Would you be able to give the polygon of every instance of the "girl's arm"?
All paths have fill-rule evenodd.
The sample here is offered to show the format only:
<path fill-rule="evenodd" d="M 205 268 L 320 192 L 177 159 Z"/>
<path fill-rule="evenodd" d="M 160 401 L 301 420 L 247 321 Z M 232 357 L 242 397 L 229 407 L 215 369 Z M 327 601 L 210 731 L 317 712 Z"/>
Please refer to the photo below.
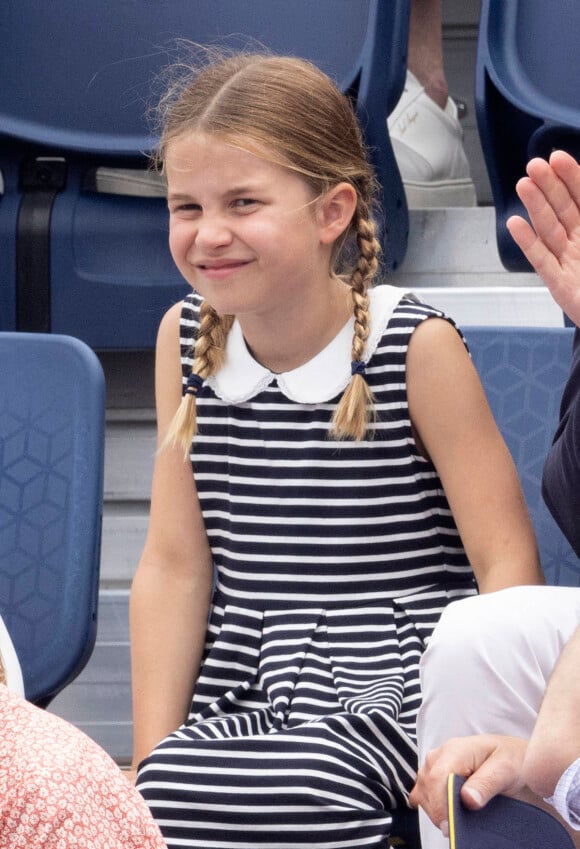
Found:
<path fill-rule="evenodd" d="M 184 459 L 182 448 L 163 448 L 156 457 L 153 479 L 149 528 L 144 549 L 132 586 L 130 605 L 134 731 L 134 767 L 138 765 L 160 740 L 180 726 L 187 716 L 203 650 L 212 584 L 212 561 L 189 459 Z M 162 444 L 169 424 L 181 400 L 181 377 L 179 331 L 181 304 L 177 304 L 165 315 L 159 330 L 156 355 L 156 397 L 158 428 L 158 446 Z"/>
<path fill-rule="evenodd" d="M 435 318 L 421 323 L 412 334 L 407 357 L 407 387 L 410 415 L 420 446 L 436 467 L 481 592 L 488 592 L 514 585 L 543 583 L 535 538 L 514 464 L 493 417 L 474 366 L 458 333 L 449 322 Z"/>

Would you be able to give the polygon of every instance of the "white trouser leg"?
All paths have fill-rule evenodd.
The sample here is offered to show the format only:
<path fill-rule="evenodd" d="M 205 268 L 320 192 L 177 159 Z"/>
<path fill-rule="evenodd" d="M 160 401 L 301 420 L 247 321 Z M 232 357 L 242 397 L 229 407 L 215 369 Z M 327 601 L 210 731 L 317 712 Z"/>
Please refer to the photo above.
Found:
<path fill-rule="evenodd" d="M 564 587 L 535 587 L 516 587 L 455 602 L 446 609 L 434 632 L 421 664 L 423 698 L 418 721 L 419 763 L 423 762 L 427 752 L 453 737 L 484 733 L 494 733 L 525 737 L 530 736 L 547 682 L 561 650 L 580 621 L 580 589 Z M 449 842 L 425 815 L 421 814 L 422 849 L 448 849 Z"/>
<path fill-rule="evenodd" d="M 11 639 L 2 618 L 0 616 L 0 656 L 4 669 L 6 681 L 8 688 L 19 695 L 24 696 L 24 686 L 21 668 Z"/>

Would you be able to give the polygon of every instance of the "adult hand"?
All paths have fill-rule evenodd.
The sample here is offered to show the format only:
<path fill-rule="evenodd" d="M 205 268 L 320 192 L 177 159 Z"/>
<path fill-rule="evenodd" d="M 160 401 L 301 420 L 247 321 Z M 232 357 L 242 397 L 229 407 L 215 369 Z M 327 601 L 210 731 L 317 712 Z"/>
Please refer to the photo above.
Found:
<path fill-rule="evenodd" d="M 450 772 L 467 778 L 461 790 L 462 802 L 470 809 L 482 808 L 491 798 L 499 793 L 516 794 L 523 786 L 522 768 L 528 741 L 519 738 L 496 735 L 478 735 L 452 739 L 429 753 L 418 773 L 417 781 L 410 796 L 410 803 L 415 807 L 422 807 L 435 825 L 440 828 L 444 835 L 448 837 L 447 779 Z"/>
<path fill-rule="evenodd" d="M 533 158 L 527 165 L 527 176 L 518 181 L 516 190 L 530 216 L 531 225 L 520 216 L 511 216 L 507 222 L 508 230 L 529 261 L 547 285 L 557 303 L 576 325 L 580 325 L 580 166 L 573 157 L 562 151 L 554 151 L 548 162 L 540 158 Z"/>

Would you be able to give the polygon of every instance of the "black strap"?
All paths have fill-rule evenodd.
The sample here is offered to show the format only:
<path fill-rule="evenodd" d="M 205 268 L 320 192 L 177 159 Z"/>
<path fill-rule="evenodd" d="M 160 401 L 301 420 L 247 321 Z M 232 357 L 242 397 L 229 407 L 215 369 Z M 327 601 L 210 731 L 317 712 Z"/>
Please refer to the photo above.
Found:
<path fill-rule="evenodd" d="M 16 240 L 16 328 L 21 331 L 38 332 L 51 332 L 50 300 L 50 224 L 53 204 L 56 196 L 66 186 L 66 161 L 61 157 L 47 157 L 43 156 L 25 161 L 21 169 L 20 182 L 22 197 L 18 215 Z"/>

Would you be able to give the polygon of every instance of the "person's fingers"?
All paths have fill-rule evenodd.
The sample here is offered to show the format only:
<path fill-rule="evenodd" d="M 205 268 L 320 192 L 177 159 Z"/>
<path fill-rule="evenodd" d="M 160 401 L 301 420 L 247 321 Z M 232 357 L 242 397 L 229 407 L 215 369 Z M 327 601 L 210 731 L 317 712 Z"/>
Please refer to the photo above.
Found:
<path fill-rule="evenodd" d="M 514 794 L 523 787 L 523 765 L 527 744 L 522 738 L 498 738 L 497 747 L 472 775 L 468 777 L 461 789 L 461 797 L 467 808 L 479 809 L 488 803 L 490 799 L 499 794 Z"/>
<path fill-rule="evenodd" d="M 522 766 L 527 744 L 525 740 L 497 735 L 479 735 L 469 737 L 455 738 L 429 753 L 418 773 L 417 780 L 410 796 L 410 802 L 415 807 L 422 807 L 433 823 L 445 833 L 445 825 L 448 820 L 447 799 L 447 782 L 450 772 L 467 778 L 460 793 L 468 808 L 479 808 L 488 802 L 491 797 L 500 793 L 513 793 L 522 787 Z"/>
<path fill-rule="evenodd" d="M 413 807 L 422 807 L 435 825 L 441 828 L 441 823 L 447 820 L 447 792 L 446 788 L 447 776 L 451 770 L 450 762 L 455 762 L 454 754 L 450 755 L 444 746 L 427 754 L 424 764 L 418 772 L 417 781 L 411 793 L 409 801 Z"/>
<path fill-rule="evenodd" d="M 561 270 L 559 260 L 525 219 L 519 216 L 511 216 L 505 224 L 512 237 L 532 266 L 550 288 L 559 282 Z"/>
<path fill-rule="evenodd" d="M 526 170 L 529 178 L 520 180 L 516 187 L 518 194 L 528 209 L 534 228 L 554 252 L 558 252 L 558 244 L 552 244 L 549 240 L 550 233 L 554 232 L 558 238 L 562 238 L 558 228 L 554 227 L 554 220 L 558 222 L 564 230 L 566 240 L 570 239 L 580 225 L 580 168 L 573 159 L 562 152 L 559 158 L 555 153 L 549 163 L 545 160 L 537 158 L 530 160 Z M 533 196 L 525 190 L 530 184 L 539 190 L 539 194 Z M 539 210 L 539 219 L 535 219 Z"/>
<path fill-rule="evenodd" d="M 560 150 L 556 150 L 550 155 L 549 164 L 562 182 L 566 185 L 568 191 L 577 208 L 580 209 L 580 166 L 576 159 L 566 152 Z"/>
<path fill-rule="evenodd" d="M 481 737 L 454 738 L 428 753 L 423 764 L 418 773 L 417 780 L 410 797 L 411 804 L 415 807 L 422 807 L 435 825 L 445 831 L 444 823 L 448 820 L 447 803 L 447 780 L 450 773 L 463 776 L 470 776 L 493 749 L 495 743 L 493 738 L 481 735 Z"/>
<path fill-rule="evenodd" d="M 572 203 L 567 190 L 551 170 L 547 163 L 543 162 L 544 170 L 548 171 L 548 177 L 540 183 L 529 177 L 521 178 L 516 185 L 516 191 L 527 211 L 534 231 L 544 245 L 558 259 L 563 255 L 569 245 L 569 232 L 573 231 L 572 212 Z M 576 219 L 580 221 L 580 215 L 576 207 Z"/>

